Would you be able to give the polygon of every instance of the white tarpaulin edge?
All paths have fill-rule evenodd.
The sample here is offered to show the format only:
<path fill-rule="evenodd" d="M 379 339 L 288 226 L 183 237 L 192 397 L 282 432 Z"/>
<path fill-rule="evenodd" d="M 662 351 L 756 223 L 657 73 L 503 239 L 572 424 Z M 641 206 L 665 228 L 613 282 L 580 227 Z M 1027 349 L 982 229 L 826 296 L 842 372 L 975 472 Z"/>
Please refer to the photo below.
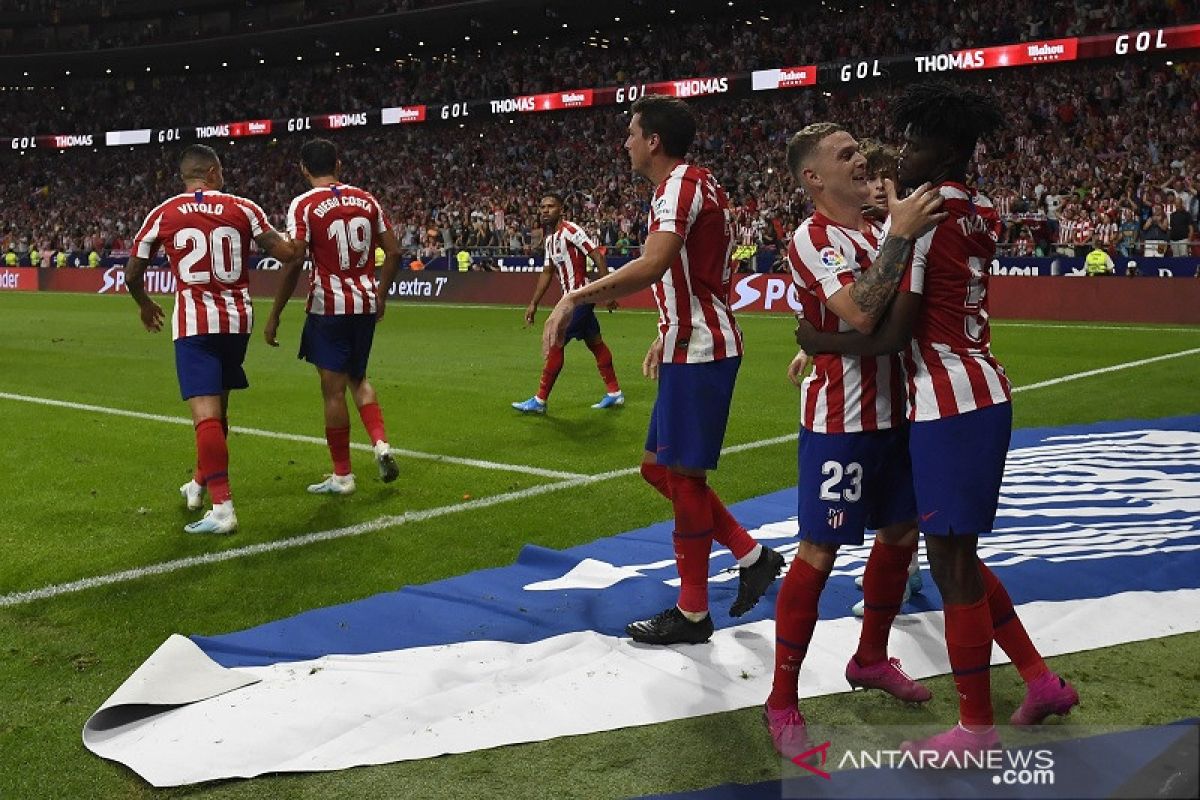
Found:
<path fill-rule="evenodd" d="M 717 631 L 709 645 L 654 648 L 590 631 L 570 633 L 527 644 L 480 641 L 234 669 L 220 668 L 187 639 L 174 635 L 91 717 L 83 730 L 84 744 L 97 755 L 125 764 L 155 786 L 171 786 L 275 772 L 320 771 L 430 757 L 686 718 L 759 705 L 769 692 L 773 662 L 773 621 L 763 621 Z M 1100 598 L 1025 604 L 1018 610 L 1043 654 L 1049 656 L 1200 630 L 1200 588 L 1159 592 L 1128 592 Z M 819 622 L 801 674 L 801 696 L 810 697 L 848 691 L 842 671 L 857 642 L 860 623 L 850 617 Z M 947 673 L 941 611 L 900 616 L 893 631 L 891 652 L 915 678 Z M 997 647 L 994 663 L 1006 661 Z M 1087 684 L 1077 686 L 1086 700 Z"/>

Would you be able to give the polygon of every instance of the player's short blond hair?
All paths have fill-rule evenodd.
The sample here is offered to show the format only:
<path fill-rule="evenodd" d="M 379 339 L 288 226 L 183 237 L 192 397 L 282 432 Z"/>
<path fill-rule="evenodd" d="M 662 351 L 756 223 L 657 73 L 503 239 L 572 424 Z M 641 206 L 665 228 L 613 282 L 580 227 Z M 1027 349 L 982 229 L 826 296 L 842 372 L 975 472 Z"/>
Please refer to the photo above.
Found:
<path fill-rule="evenodd" d="M 846 130 L 840 124 L 829 122 L 817 122 L 808 125 L 793 135 L 789 140 L 787 146 L 787 164 L 790 173 L 795 180 L 800 180 L 802 166 L 814 152 L 820 142 L 829 135 Z"/>

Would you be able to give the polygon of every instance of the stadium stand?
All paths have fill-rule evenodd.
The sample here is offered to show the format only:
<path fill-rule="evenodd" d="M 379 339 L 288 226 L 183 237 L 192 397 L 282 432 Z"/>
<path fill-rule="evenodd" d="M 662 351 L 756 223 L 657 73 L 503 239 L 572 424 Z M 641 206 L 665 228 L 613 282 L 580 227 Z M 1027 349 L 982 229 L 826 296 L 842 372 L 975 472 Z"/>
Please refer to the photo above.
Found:
<path fill-rule="evenodd" d="M 635 30 L 547 47 L 453 55 L 436 63 L 402 61 L 359 65 L 314 64 L 277 71 L 195 74 L 124 82 L 86 80 L 12 94 L 0 119 L 5 127 L 35 124 L 69 131 L 73 123 L 102 114 L 107 125 L 194 122 L 371 108 L 411 99 L 502 96 L 555 88 L 742 71 L 766 64 L 809 63 L 892 49 L 907 52 L 1186 20 L 1182 4 L 1119 2 L 1077 4 L 1016 2 L 1016 8 L 958 7 L 940 0 L 919 20 L 878 2 L 859 38 L 819 34 L 835 30 L 846 3 L 819 7 L 730 31 L 728 17 L 688 22 L 657 60 L 631 57 L 645 45 Z M 1046 254 L 1086 246 L 1093 235 L 1115 252 L 1157 250 L 1144 243 L 1156 230 L 1143 228 L 1159 205 L 1165 222 L 1176 207 L 1189 215 L 1193 236 L 1200 202 L 1200 141 L 1187 120 L 1200 116 L 1200 64 L 1143 60 L 1041 67 L 1006 73 L 1002 91 L 994 84 L 1010 125 L 978 155 L 978 182 L 1009 220 L 1004 243 L 1009 252 Z M 491 247 L 527 253 L 541 244 L 535 207 L 541 191 L 565 191 L 576 219 L 620 253 L 643 236 L 647 188 L 631 176 L 623 152 L 624 120 L 611 108 L 336 135 L 347 166 L 345 179 L 371 185 L 397 222 L 402 243 L 411 253 L 431 256 L 451 247 Z M 176 187 L 170 147 L 31 152 L 8 160 L 9 199 L 0 214 L 4 250 L 121 251 L 146 210 Z M 694 103 L 701 119 L 697 161 L 713 168 L 737 207 L 740 242 L 773 247 L 810 211 L 783 167 L 784 142 L 790 133 L 816 118 L 846 120 L 858 134 L 896 141 L 885 123 L 889 86 L 879 84 L 841 92 L 793 90 L 745 99 L 705 98 Z M 224 149 L 231 187 L 260 201 L 277 219 L 300 184 L 295 162 L 301 138 L 230 141 Z M 639 74 L 624 74 L 614 65 L 639 63 Z M 787 36 L 801 21 L 813 35 Z M 958 80 L 989 81 L 982 74 Z"/>

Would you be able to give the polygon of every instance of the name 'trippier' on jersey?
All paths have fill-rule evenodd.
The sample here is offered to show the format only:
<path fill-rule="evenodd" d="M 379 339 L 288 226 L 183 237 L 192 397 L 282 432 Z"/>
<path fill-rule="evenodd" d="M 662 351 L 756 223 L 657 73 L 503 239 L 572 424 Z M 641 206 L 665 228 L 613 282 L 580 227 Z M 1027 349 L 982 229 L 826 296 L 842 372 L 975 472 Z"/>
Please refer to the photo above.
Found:
<path fill-rule="evenodd" d="M 867 357 L 819 353 L 813 358 L 814 370 L 801 385 L 801 425 L 817 433 L 852 433 L 887 429 L 904 422 L 905 397 L 901 363 L 898 355 Z M 875 259 L 883 236 L 881 227 L 873 224 L 866 232 L 842 227 L 819 212 L 804 221 L 793 236 L 788 249 L 789 265 L 804 319 L 822 332 L 844 332 L 854 329 L 824 305 L 831 296 L 850 287 Z"/>
<path fill-rule="evenodd" d="M 294 239 L 306 241 L 313 266 L 310 275 L 310 286 L 306 309 L 309 313 L 324 315 L 374 314 L 377 309 L 377 281 L 374 258 L 377 237 L 391 228 L 380 203 L 368 192 L 350 185 L 334 184 L 326 187 L 318 187 L 296 197 L 289 206 L 287 217 L 288 232 Z"/>
<path fill-rule="evenodd" d="M 648 232 L 667 231 L 683 238 L 682 249 L 661 280 L 651 287 L 659 312 L 659 328 L 664 344 L 663 359 L 664 363 L 702 363 L 743 355 L 742 334 L 735 321 L 729 302 L 732 273 L 733 223 L 726 193 L 708 170 L 680 163 L 656 189 L 651 205 Z"/>
<path fill-rule="evenodd" d="M 1011 386 L 1004 369 L 990 352 L 990 330 L 987 295 L 990 268 L 1002 223 L 990 201 L 959 183 L 947 182 L 939 187 L 948 217 L 914 244 L 911 266 L 899 289 L 924 295 L 911 346 L 903 355 L 908 382 L 909 418 L 918 422 L 944 418 L 1011 401 Z"/>
<path fill-rule="evenodd" d="M 207 190 L 179 194 L 163 202 L 148 214 L 134 239 L 132 253 L 149 261 L 161 242 L 177 281 L 175 309 L 172 318 L 172 339 L 216 333 L 250 333 L 253 319 L 247 269 L 251 240 L 273 230 L 263 210 L 251 200 L 227 193 Z"/>

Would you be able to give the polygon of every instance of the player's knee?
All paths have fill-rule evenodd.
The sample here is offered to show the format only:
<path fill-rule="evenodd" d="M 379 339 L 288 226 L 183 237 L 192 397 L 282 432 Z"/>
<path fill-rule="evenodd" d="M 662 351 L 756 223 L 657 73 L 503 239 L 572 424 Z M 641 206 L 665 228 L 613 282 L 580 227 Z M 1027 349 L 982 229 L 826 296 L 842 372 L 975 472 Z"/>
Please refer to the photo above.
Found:
<path fill-rule="evenodd" d="M 665 494 L 669 494 L 670 473 L 667 468 L 656 463 L 647 462 L 643 462 L 640 467 L 640 473 L 643 479 L 649 484 Z"/>

